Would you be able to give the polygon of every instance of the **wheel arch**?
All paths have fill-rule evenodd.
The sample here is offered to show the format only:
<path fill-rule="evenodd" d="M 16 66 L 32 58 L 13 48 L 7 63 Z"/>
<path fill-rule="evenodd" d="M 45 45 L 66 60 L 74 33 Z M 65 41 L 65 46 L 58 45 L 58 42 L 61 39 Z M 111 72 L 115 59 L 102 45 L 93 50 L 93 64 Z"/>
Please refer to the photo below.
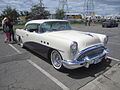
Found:
<path fill-rule="evenodd" d="M 51 53 L 53 50 L 56 50 L 60 55 L 63 61 L 63 56 L 61 54 L 59 50 L 52 48 L 50 48 L 48 52 L 48 59 L 50 59 Z"/>

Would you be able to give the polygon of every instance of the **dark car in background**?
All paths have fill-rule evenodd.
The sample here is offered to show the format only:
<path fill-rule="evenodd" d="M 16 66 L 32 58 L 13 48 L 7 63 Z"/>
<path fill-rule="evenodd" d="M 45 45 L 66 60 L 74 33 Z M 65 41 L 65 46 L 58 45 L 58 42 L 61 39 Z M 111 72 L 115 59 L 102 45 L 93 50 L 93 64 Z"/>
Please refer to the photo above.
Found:
<path fill-rule="evenodd" d="M 102 23 L 102 27 L 107 27 L 105 28 L 110 27 L 118 27 L 118 22 L 117 24 L 116 20 L 107 20 L 103 22 Z"/>

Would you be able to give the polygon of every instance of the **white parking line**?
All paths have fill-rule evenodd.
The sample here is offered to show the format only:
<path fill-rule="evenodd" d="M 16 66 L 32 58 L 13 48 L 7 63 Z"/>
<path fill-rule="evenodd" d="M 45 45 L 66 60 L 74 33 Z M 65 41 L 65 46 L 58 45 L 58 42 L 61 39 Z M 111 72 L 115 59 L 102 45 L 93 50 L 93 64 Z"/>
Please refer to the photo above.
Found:
<path fill-rule="evenodd" d="M 112 60 L 120 62 L 120 60 L 109 56 L 107 56 L 107 58 L 112 59 Z"/>
<path fill-rule="evenodd" d="M 10 43 L 9 46 L 11 46 L 17 53 L 21 54 L 21 52 L 12 45 Z"/>
<path fill-rule="evenodd" d="M 30 60 L 26 60 L 35 67 L 44 74 L 48 77 L 53 81 L 64 90 L 71 90 L 63 84 L 58 80 L 51 75 L 43 69 L 36 64 Z"/>
<path fill-rule="evenodd" d="M 70 90 L 68 87 L 63 84 L 57 79 L 55 78 L 43 69 L 35 63 L 30 60 L 27 60 L 28 62 L 36 68 L 50 79 L 64 90 Z M 16 52 L 20 54 L 21 52 L 12 45 L 10 43 L 9 46 L 11 46 Z"/>

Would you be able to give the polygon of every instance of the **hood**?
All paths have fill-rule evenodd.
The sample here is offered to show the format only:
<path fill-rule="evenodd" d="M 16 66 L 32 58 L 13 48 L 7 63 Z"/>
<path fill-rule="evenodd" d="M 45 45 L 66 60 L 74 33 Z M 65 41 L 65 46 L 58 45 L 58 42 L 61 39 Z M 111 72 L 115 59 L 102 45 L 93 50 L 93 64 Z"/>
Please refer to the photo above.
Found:
<path fill-rule="evenodd" d="M 76 41 L 77 42 L 79 47 L 81 47 L 85 48 L 96 44 L 101 43 L 99 37 L 96 35 L 94 34 L 96 33 L 84 32 L 73 30 L 66 30 L 64 31 L 49 32 L 47 34 L 48 36 L 53 37 L 57 39 L 58 38 L 60 38 L 64 40 L 68 40 L 72 42 L 72 41 Z"/>

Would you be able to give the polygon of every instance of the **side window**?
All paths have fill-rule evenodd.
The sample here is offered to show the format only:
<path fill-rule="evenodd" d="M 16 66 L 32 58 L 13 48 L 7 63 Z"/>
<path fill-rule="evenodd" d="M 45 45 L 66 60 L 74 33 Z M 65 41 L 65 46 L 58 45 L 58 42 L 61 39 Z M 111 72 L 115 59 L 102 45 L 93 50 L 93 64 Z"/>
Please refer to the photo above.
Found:
<path fill-rule="evenodd" d="M 42 25 L 41 23 L 40 32 L 42 33 L 50 30 L 51 26 L 49 23 L 43 23 Z"/>
<path fill-rule="evenodd" d="M 35 32 L 33 31 L 38 32 L 38 24 L 28 24 L 25 29 L 30 32 Z"/>

